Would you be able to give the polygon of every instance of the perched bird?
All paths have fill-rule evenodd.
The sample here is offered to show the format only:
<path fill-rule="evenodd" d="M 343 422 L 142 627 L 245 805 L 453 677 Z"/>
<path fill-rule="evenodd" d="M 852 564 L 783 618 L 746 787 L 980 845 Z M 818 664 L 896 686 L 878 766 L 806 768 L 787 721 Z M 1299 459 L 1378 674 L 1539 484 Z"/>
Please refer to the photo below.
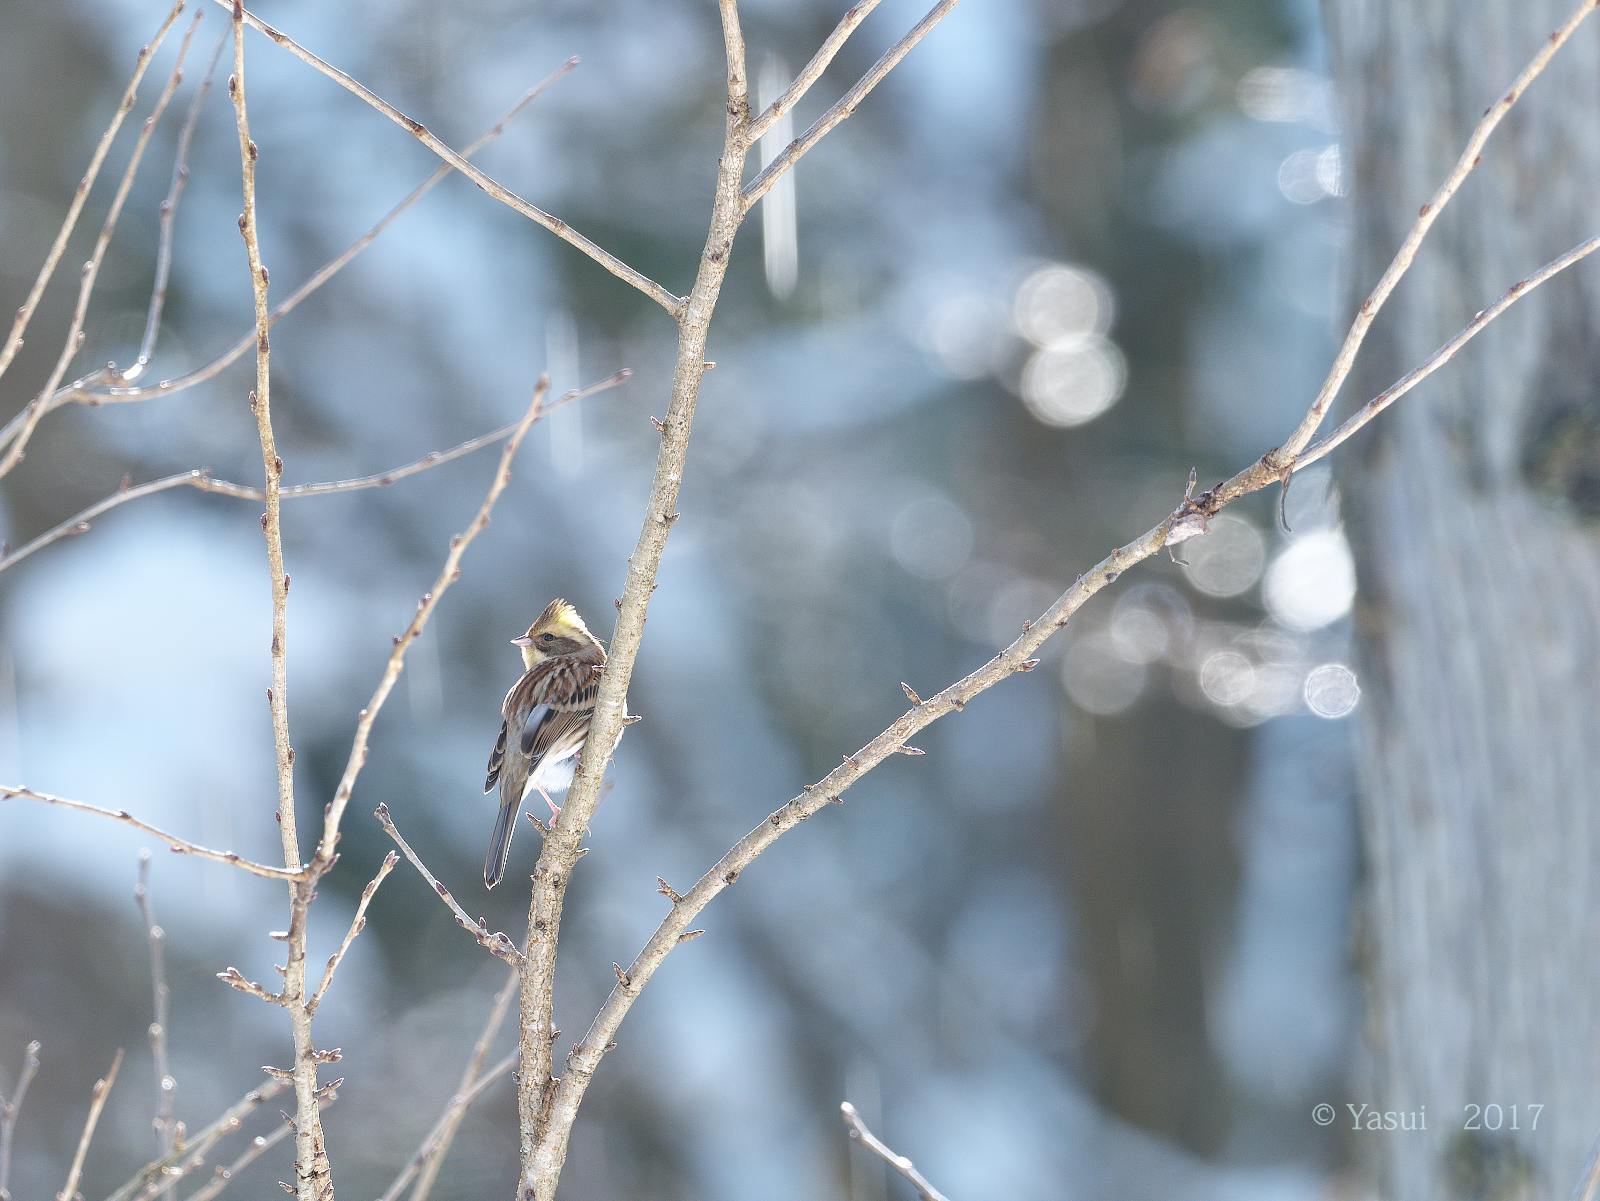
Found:
<path fill-rule="evenodd" d="M 563 599 L 553 600 L 522 636 L 510 641 L 521 650 L 525 672 L 507 693 L 502 705 L 502 724 L 488 764 L 485 793 L 499 784 L 500 806 L 484 867 L 484 883 L 491 889 L 503 879 L 515 824 L 524 793 L 530 786 L 542 794 L 554 815 L 560 812 L 542 785 L 555 765 L 579 755 L 591 724 L 600 668 L 606 662 L 606 651 L 588 629 L 575 608 Z"/>

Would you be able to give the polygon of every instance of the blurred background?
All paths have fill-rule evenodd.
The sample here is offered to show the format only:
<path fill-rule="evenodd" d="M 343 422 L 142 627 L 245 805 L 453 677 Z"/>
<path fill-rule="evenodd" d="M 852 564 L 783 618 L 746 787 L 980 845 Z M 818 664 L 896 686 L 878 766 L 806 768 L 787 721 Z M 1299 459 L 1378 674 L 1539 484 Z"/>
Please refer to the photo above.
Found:
<path fill-rule="evenodd" d="M 1173 509 L 1192 465 L 1208 485 L 1276 444 L 1313 392 L 1331 351 L 1344 228 L 1339 148 L 1317 12 L 1310 0 L 994 0 L 960 6 L 746 224 L 722 298 L 680 508 L 629 700 L 644 719 L 623 741 L 568 905 L 557 1013 L 565 1051 L 662 914 L 657 874 L 683 889 L 747 829 L 902 712 L 901 679 L 927 694 L 983 662 L 1097 558 Z M 927 757 L 892 761 L 767 855 L 705 914 L 706 937 L 676 953 L 629 1019 L 579 1118 L 564 1184 L 572 1197 L 883 1198 L 906 1189 L 844 1138 L 841 1099 L 953 1197 L 1314 1197 L 1353 1188 L 1341 1136 L 1306 1119 L 1339 1091 L 1357 1037 L 1348 912 L 1358 858 L 1347 719 L 1362 700 L 1347 641 L 1354 576 L 1333 486 L 1314 470 L 1288 496 L 1289 533 L 1259 496 L 1101 595 L 1044 651 L 1044 663 L 918 737 Z M 629 385 L 567 407 L 534 428 L 508 490 L 383 711 L 315 922 L 312 960 L 331 952 L 389 844 L 369 814 L 380 800 L 467 909 L 520 936 L 536 835 L 518 834 L 508 886 L 485 895 L 479 873 L 495 802 L 478 794 L 501 697 L 520 669 L 507 640 L 562 594 L 605 636 L 647 495 L 675 343 L 663 312 L 543 231 L 451 177 L 273 331 L 274 418 L 290 484 L 382 471 L 516 419 L 540 371 L 564 391 L 629 366 Z M 128 504 L 0 578 L 0 779 L 134 813 L 206 844 L 278 858 L 267 687 L 269 602 L 256 503 L 182 489 Z M 687 289 L 704 237 L 724 97 L 715 5 L 686 0 L 325 6 L 270 0 L 258 12 L 459 147 L 571 54 L 584 60 L 478 159 L 492 174 L 679 293 Z M 101 1196 L 156 1154 L 147 946 L 132 895 L 141 836 L 114 823 L 16 800 L 0 805 L 0 1091 L 9 1091 L 30 1038 L 44 1048 L 18 1131 L 13 1194 L 59 1190 L 94 1079 L 128 1049 L 82 1187 Z M 303 828 L 314 829 L 388 649 L 489 483 L 492 449 L 380 490 L 287 503 L 290 709 Z M 413 871 L 400 865 L 318 1017 L 319 1044 L 343 1046 L 345 1087 L 326 1121 L 340 1195 L 378 1195 L 447 1101 L 504 970 L 462 935 Z M 20 304 L 140 46 L 167 9 L 149 0 L 7 5 L 0 24 L 0 312 Z M 264 252 L 275 302 L 371 225 L 437 165 L 420 146 L 352 97 L 252 34 L 249 77 Z M 288 906 L 277 885 L 155 849 L 151 895 L 167 941 L 177 1115 L 197 1129 L 289 1056 L 284 1016 L 213 979 L 228 964 L 270 983 Z M 14 547 L 117 488 L 198 465 L 245 484 L 259 480 L 248 357 L 212 381 L 156 401 L 53 412 L 0 492 L 0 530 Z M 217 356 L 250 328 L 234 124 L 219 77 L 196 128 L 164 322 L 146 382 L 175 377 Z M 178 129 L 224 19 L 209 10 L 104 265 L 76 373 L 138 351 Z M 177 31 L 162 50 L 0 397 L 0 417 L 17 412 L 48 377 L 105 199 L 172 61 Z M 753 83 L 774 96 L 839 18 L 839 0 L 745 0 Z M 508 1081 L 469 1114 L 435 1195 L 494 1196 L 515 1178 L 515 1112 Z M 797 113 L 802 128 L 923 13 L 923 0 L 884 0 Z M 236 1186 L 264 1196 L 291 1171 L 284 1143 Z"/>

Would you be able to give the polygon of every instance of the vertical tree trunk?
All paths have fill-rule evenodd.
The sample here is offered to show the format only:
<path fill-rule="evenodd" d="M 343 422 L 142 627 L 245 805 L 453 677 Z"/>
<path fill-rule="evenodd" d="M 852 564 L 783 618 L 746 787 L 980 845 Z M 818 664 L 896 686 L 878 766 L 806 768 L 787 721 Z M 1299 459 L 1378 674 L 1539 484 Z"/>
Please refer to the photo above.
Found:
<path fill-rule="evenodd" d="M 1379 1160 L 1387 1196 L 1399 1201 L 1568 1195 L 1600 1124 L 1600 813 L 1600 546 L 1600 271 L 1586 265 L 1532 296 L 1363 436 L 1341 470 L 1362 588 L 1356 617 L 1364 667 L 1360 749 L 1369 877 L 1366 922 L 1374 1078 L 1354 1096 L 1378 1109 L 1427 1109 L 1427 1133 L 1354 1134 L 1360 1153 Z M 1326 0 L 1344 116 L 1343 153 L 1354 219 L 1349 289 L 1357 297 L 1370 286 L 1482 113 L 1572 8 L 1576 0 Z M 1378 323 L 1355 379 L 1363 399 L 1411 366 L 1521 276 L 1600 228 L 1600 18 L 1591 18 L 1505 123 Z"/>

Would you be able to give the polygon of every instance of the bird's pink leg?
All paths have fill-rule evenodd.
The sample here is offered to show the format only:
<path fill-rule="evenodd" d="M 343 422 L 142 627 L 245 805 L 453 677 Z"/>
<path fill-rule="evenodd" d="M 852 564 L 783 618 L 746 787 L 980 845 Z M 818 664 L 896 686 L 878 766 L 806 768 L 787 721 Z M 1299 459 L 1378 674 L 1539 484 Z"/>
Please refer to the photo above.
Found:
<path fill-rule="evenodd" d="M 550 809 L 552 822 L 559 815 L 562 809 L 551 798 L 542 785 L 534 785 L 541 796 L 546 802 Z"/>

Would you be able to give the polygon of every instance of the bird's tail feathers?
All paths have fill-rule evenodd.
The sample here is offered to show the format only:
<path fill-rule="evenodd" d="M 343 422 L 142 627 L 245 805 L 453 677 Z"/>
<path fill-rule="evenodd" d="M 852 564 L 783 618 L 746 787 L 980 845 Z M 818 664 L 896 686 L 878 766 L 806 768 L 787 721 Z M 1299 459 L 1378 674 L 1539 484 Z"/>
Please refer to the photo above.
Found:
<path fill-rule="evenodd" d="M 503 879 L 509 856 L 516 816 L 520 809 L 520 802 L 501 803 L 484 866 L 484 881 L 487 888 L 492 889 Z"/>

